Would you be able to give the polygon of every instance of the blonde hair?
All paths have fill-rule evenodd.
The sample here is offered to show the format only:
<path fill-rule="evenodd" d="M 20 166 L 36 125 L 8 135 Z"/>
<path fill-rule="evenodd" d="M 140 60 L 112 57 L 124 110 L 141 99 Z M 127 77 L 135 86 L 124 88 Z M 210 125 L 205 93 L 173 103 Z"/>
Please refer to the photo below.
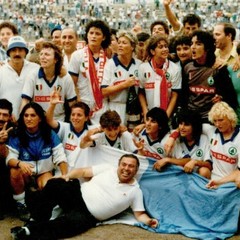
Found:
<path fill-rule="evenodd" d="M 218 117 L 227 117 L 230 121 L 232 125 L 233 128 L 235 128 L 237 124 L 237 115 L 234 110 L 234 109 L 229 106 L 226 102 L 221 101 L 214 104 L 208 114 L 208 118 L 211 123 L 214 123 L 215 118 Z"/>
<path fill-rule="evenodd" d="M 119 37 L 124 37 L 128 38 L 131 44 L 131 45 L 134 49 L 135 50 L 137 43 L 138 45 L 138 40 L 136 36 L 131 32 L 127 31 L 121 31 L 117 33 L 117 39 L 121 38 Z"/>

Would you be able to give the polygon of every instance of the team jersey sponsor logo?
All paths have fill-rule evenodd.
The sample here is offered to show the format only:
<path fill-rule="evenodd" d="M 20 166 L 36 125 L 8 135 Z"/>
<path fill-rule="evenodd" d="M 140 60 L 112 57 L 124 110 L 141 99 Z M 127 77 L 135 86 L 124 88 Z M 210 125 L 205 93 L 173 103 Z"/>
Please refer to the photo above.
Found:
<path fill-rule="evenodd" d="M 230 147 L 228 151 L 229 154 L 233 156 L 237 154 L 237 149 L 234 147 Z"/>
<path fill-rule="evenodd" d="M 134 76 L 138 77 L 138 71 L 137 68 L 134 72 Z"/>
<path fill-rule="evenodd" d="M 151 83 L 145 83 L 144 85 L 145 89 L 153 89 L 155 84 L 154 82 L 149 82 Z"/>
<path fill-rule="evenodd" d="M 202 149 L 198 149 L 196 152 L 196 156 L 198 157 L 202 157 L 203 155 L 203 150 Z"/>
<path fill-rule="evenodd" d="M 214 79 L 211 75 L 210 78 L 209 76 L 207 80 L 209 85 L 212 86 L 214 83 Z"/>
<path fill-rule="evenodd" d="M 191 86 L 190 89 L 191 92 L 198 94 L 213 94 L 215 93 L 215 89 L 214 87 L 210 88 L 212 87 L 197 86 Z"/>
<path fill-rule="evenodd" d="M 34 99 L 35 102 L 50 102 L 50 96 L 35 96 Z"/>
<path fill-rule="evenodd" d="M 77 146 L 75 145 L 71 145 L 73 144 L 66 143 L 65 146 L 66 151 L 67 150 L 74 151 L 75 150 Z"/>
<path fill-rule="evenodd" d="M 157 152 L 160 154 L 163 154 L 164 152 L 165 151 L 161 148 L 157 148 Z"/>
<path fill-rule="evenodd" d="M 212 156 L 218 160 L 226 162 L 232 164 L 236 164 L 237 160 L 237 158 L 229 157 L 221 153 L 215 152 L 211 150 L 211 152 Z"/>
<path fill-rule="evenodd" d="M 171 75 L 169 74 L 171 73 L 167 72 L 165 74 L 167 81 L 169 79 Z"/>

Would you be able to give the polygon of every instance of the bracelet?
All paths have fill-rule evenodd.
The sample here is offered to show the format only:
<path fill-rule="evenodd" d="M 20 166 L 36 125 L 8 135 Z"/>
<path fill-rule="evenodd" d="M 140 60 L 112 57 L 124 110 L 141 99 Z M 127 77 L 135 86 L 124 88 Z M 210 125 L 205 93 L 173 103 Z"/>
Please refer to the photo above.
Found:
<path fill-rule="evenodd" d="M 22 162 L 19 160 L 16 166 L 16 168 L 20 168 L 19 164 Z"/>

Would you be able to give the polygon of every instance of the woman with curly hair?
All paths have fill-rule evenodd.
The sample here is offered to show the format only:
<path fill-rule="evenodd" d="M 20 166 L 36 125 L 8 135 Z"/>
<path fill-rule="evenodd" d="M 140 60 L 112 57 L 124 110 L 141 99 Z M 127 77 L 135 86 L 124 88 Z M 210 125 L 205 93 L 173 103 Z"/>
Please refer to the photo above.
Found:
<path fill-rule="evenodd" d="M 185 102 L 182 106 L 191 110 L 199 112 L 203 121 L 204 122 L 208 122 L 208 113 L 215 102 L 222 100 L 228 103 L 232 108 L 236 109 L 238 105 L 236 94 L 226 66 L 219 69 L 213 67 L 216 59 L 215 54 L 215 41 L 211 33 L 202 30 L 198 30 L 192 33 L 192 39 L 191 47 L 192 53 L 192 61 L 185 66 L 184 69 L 183 81 L 188 84 L 187 92 L 183 93 L 186 97 L 185 98 Z"/>
<path fill-rule="evenodd" d="M 63 103 L 58 105 L 55 110 L 54 116 L 57 120 L 64 121 L 66 117 L 66 107 L 70 106 L 75 103 L 76 99 L 76 94 L 74 84 L 69 74 L 63 71 L 63 58 L 61 50 L 57 46 L 50 42 L 44 42 L 39 56 L 40 64 L 41 68 L 33 74 L 31 74 L 24 85 L 22 92 L 22 108 L 27 102 L 33 101 L 39 103 L 43 108 L 46 111 L 49 105 L 50 100 L 50 96 L 54 89 L 55 86 L 59 91 L 60 96 Z M 65 101 L 67 104 L 63 105 Z"/>

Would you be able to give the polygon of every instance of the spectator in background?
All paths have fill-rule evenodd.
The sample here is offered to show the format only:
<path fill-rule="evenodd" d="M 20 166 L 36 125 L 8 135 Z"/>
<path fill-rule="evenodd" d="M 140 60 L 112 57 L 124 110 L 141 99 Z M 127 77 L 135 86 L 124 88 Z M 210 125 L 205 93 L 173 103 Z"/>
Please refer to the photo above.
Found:
<path fill-rule="evenodd" d="M 144 61 L 146 56 L 146 49 L 147 41 L 150 37 L 150 34 L 149 34 L 145 32 L 141 32 L 136 35 L 138 40 L 138 43 L 136 47 L 136 58 L 142 61 Z"/>
<path fill-rule="evenodd" d="M 107 52 L 108 58 L 112 58 L 113 56 L 117 54 L 118 47 L 117 38 L 117 32 L 118 32 L 117 30 L 112 28 L 110 31 L 111 33 L 111 43 L 109 47 L 107 48 Z"/>
<path fill-rule="evenodd" d="M 169 34 L 169 28 L 166 22 L 160 20 L 156 20 L 158 21 L 155 21 L 151 24 L 150 29 L 151 35 L 160 35 L 165 37 L 168 38 Z"/>
<path fill-rule="evenodd" d="M 163 0 L 164 9 L 168 20 L 172 26 L 174 31 L 176 35 L 179 34 L 189 35 L 189 36 L 194 32 L 192 31 L 198 30 L 201 26 L 201 19 L 198 15 L 194 14 L 188 14 L 185 16 L 184 16 L 182 24 L 178 19 L 172 10 L 170 6 L 171 3 L 173 3 L 173 0 Z"/>
<path fill-rule="evenodd" d="M 63 55 L 64 59 L 63 64 L 68 70 L 68 66 L 71 59 L 72 53 L 77 50 L 78 37 L 77 33 L 73 28 L 67 27 L 61 31 L 61 44 L 63 51 Z"/>
<path fill-rule="evenodd" d="M 0 23 L 0 45 L 0 63 L 5 60 L 8 59 L 7 50 L 9 39 L 15 35 L 18 35 L 18 31 L 16 26 L 12 23 L 7 21 L 4 21 Z"/>
<path fill-rule="evenodd" d="M 53 28 L 51 32 L 51 39 L 53 43 L 57 46 L 61 48 L 62 47 L 61 42 L 61 34 L 62 30 L 61 26 L 56 26 L 58 27 Z"/>
<path fill-rule="evenodd" d="M 236 111 L 238 118 L 238 124 L 240 124 L 240 70 L 239 68 L 236 72 L 235 68 L 234 70 L 232 65 L 229 65 L 228 68 L 229 73 L 235 90 L 237 95 L 238 102 L 238 106 L 236 110 Z M 240 42 L 239 42 L 236 49 L 238 56 L 238 60 L 240 63 Z"/>
<path fill-rule="evenodd" d="M 226 65 L 231 65 L 233 66 L 237 61 L 238 69 L 240 68 L 240 63 L 238 60 L 238 56 L 234 42 L 236 35 L 236 30 L 232 24 L 228 23 L 225 23 L 221 22 L 223 23 L 218 23 L 214 26 L 213 35 L 215 42 L 216 49 L 215 53 L 216 57 L 216 61 L 215 65 L 216 67 L 220 67 Z"/>

